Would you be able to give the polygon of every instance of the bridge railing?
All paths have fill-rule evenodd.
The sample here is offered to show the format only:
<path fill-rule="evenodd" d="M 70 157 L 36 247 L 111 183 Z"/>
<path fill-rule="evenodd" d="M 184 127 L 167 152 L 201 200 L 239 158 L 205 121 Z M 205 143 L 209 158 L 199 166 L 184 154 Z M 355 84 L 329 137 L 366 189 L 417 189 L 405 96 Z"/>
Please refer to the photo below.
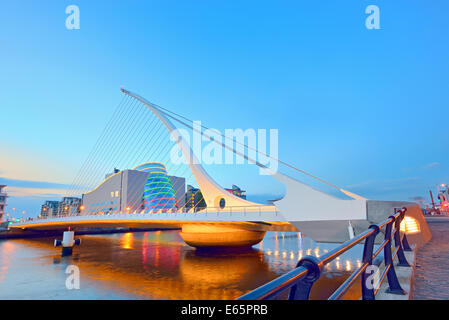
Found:
<path fill-rule="evenodd" d="M 262 217 L 264 213 L 272 213 L 277 216 L 279 214 L 279 210 L 273 205 L 260 205 L 258 206 L 228 206 L 223 208 L 219 207 L 190 208 L 174 209 L 161 209 L 157 210 L 143 209 L 134 211 L 118 212 L 120 211 L 100 212 L 89 212 L 85 210 L 71 214 L 52 216 L 42 216 L 38 219 L 46 219 L 66 217 L 83 216 L 110 215 L 123 215 L 128 214 L 132 215 L 147 214 L 175 214 L 173 215 L 200 214 L 218 216 L 223 215 L 232 216 L 234 214 L 242 214 L 246 217 L 246 214 L 255 214 Z"/>
<path fill-rule="evenodd" d="M 389 287 L 388 292 L 402 295 L 406 294 L 399 282 L 395 270 L 394 261 L 397 256 L 399 266 L 409 266 L 403 251 L 411 251 L 405 233 L 400 232 L 400 225 L 407 209 L 395 210 L 394 215 L 377 225 L 372 225 L 365 231 L 344 243 L 335 249 L 318 258 L 311 256 L 306 256 L 299 261 L 295 269 L 248 293 L 238 298 L 238 300 L 264 300 L 276 298 L 280 294 L 289 289 L 288 300 L 308 300 L 313 286 L 320 277 L 324 266 L 358 244 L 364 241 L 363 254 L 361 266 L 352 273 L 328 299 L 333 300 L 340 300 L 354 284 L 359 277 L 361 281 L 361 296 L 363 300 L 374 300 L 383 281 L 387 278 Z M 379 267 L 373 265 L 373 260 L 383 251 L 385 270 L 376 278 L 374 274 Z M 374 253 L 376 236 L 380 233 L 384 228 L 384 240 Z M 393 242 L 395 249 L 392 251 Z"/>

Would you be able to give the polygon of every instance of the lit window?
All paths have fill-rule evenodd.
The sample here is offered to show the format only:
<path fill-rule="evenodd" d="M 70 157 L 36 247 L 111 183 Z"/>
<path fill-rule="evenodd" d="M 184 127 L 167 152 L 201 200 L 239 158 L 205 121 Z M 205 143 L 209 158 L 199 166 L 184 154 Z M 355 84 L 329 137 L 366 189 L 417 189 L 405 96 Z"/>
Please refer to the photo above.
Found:
<path fill-rule="evenodd" d="M 111 194 L 111 197 L 114 197 L 114 192 L 109 193 Z"/>
<path fill-rule="evenodd" d="M 115 191 L 115 196 L 118 197 L 119 197 L 119 191 Z"/>

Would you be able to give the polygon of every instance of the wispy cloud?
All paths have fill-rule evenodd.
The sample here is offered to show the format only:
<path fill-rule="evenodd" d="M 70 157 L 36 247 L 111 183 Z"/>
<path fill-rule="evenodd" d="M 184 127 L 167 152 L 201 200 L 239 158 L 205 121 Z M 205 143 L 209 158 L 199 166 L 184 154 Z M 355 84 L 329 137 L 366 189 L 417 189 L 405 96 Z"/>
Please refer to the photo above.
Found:
<path fill-rule="evenodd" d="M 410 177 L 408 178 L 394 179 L 374 180 L 370 180 L 356 184 L 346 186 L 349 190 L 353 189 L 370 188 L 376 188 L 380 187 L 384 188 L 395 189 L 398 187 L 403 187 L 403 185 L 412 182 L 418 181 L 420 179 L 416 177 Z"/>
<path fill-rule="evenodd" d="M 423 167 L 423 168 L 427 170 L 432 169 L 434 169 L 440 167 L 440 163 L 438 162 L 432 162 L 428 164 Z"/>
<path fill-rule="evenodd" d="M 34 188 L 14 187 L 8 186 L 8 187 L 7 191 L 9 196 L 16 197 L 36 197 L 45 198 L 62 197 L 66 195 L 68 190 L 64 189 L 48 188 Z"/>
<path fill-rule="evenodd" d="M 377 198 L 387 200 L 409 200 L 410 197 L 410 193 L 415 193 L 417 189 L 419 189 L 422 182 L 421 178 L 415 177 L 408 177 L 410 178 L 387 179 L 371 180 L 363 182 L 356 184 L 345 186 L 345 189 L 367 197 L 371 199 L 375 199 Z M 397 195 L 402 199 L 395 199 Z"/>
<path fill-rule="evenodd" d="M 49 189 L 54 188 L 63 189 L 67 189 L 71 187 L 69 186 L 71 185 L 52 182 L 43 181 L 23 180 L 4 178 L 0 177 L 0 184 L 3 184 L 11 187 L 28 188 L 32 188 Z"/>
<path fill-rule="evenodd" d="M 53 197 L 60 197 L 66 195 L 67 191 L 72 185 L 43 181 L 22 180 L 5 178 L 0 177 L 0 184 L 7 185 L 7 191 L 9 196 L 18 197 L 40 197 L 44 198 Z"/>

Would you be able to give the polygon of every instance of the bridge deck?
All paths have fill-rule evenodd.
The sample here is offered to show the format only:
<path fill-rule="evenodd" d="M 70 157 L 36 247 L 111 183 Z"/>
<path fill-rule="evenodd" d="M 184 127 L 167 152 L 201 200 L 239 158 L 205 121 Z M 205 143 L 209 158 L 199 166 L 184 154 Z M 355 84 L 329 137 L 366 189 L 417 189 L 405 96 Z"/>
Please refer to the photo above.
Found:
<path fill-rule="evenodd" d="M 432 234 L 432 240 L 418 250 L 417 255 L 415 277 L 413 298 L 418 300 L 429 299 L 439 299 L 448 300 L 449 298 L 449 246 L 449 217 L 430 217 L 426 219 Z"/>
<path fill-rule="evenodd" d="M 186 224 L 210 224 L 227 225 L 250 230 L 275 231 L 297 231 L 294 227 L 280 216 L 277 211 L 257 211 L 249 212 L 245 211 L 235 212 L 212 212 L 202 211 L 194 213 L 170 213 L 148 214 L 124 214 L 102 215 L 88 215 L 72 216 L 44 219 L 40 219 L 11 224 L 9 228 L 21 230 L 61 230 L 71 227 L 72 229 L 83 228 L 112 227 L 143 228 L 159 227 L 160 228 L 180 228 Z"/>

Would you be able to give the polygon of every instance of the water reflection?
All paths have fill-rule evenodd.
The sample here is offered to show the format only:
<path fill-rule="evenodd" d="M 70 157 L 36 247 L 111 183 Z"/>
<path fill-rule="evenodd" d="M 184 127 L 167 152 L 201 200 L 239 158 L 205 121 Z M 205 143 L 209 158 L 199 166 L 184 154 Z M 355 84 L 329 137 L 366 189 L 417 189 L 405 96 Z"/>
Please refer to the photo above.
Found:
<path fill-rule="evenodd" d="M 307 238 L 303 238 L 300 233 L 280 232 L 268 232 L 264 240 L 249 251 L 200 252 L 184 244 L 177 231 L 157 231 L 151 232 L 80 236 L 83 240 L 82 245 L 74 249 L 74 255 L 70 257 L 61 257 L 58 249 L 53 248 L 53 238 L 0 241 L 0 298 L 7 299 L 131 299 L 233 299 L 257 287 L 294 268 L 298 260 L 307 255 L 319 256 L 334 248 L 336 244 L 318 244 Z M 312 292 L 312 298 L 324 298 L 344 280 L 348 273 L 360 265 L 360 248 L 356 248 L 325 267 L 323 276 Z M 65 285 L 66 276 L 65 269 L 72 264 L 78 265 L 81 272 L 81 290 L 66 290 Z"/>

